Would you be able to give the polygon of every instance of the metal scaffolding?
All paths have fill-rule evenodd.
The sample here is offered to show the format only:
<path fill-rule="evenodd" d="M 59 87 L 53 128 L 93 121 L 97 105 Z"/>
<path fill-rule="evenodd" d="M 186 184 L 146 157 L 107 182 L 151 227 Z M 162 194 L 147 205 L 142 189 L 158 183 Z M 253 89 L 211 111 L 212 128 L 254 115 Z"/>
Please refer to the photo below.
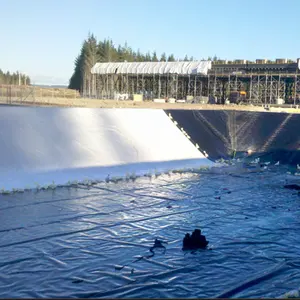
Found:
<path fill-rule="evenodd" d="M 137 74 L 135 75 L 128 74 L 124 75 L 114 75 L 110 74 L 100 75 L 94 74 L 92 77 L 92 85 L 91 92 L 86 92 L 83 94 L 87 97 L 102 99 L 114 99 L 119 95 L 127 95 L 131 99 L 133 94 L 143 94 L 144 99 L 152 100 L 155 98 L 167 98 L 184 99 L 189 95 L 194 97 L 201 96 L 208 96 L 207 83 L 207 78 L 203 76 L 191 76 L 193 75 L 182 76 L 177 74 L 161 75 L 160 74 L 142 75 Z"/>
<path fill-rule="evenodd" d="M 100 99 L 133 99 L 133 94 L 142 94 L 144 100 L 152 100 L 156 98 L 171 99 L 205 99 L 206 102 L 209 97 L 215 97 L 218 103 L 223 103 L 230 98 L 231 93 L 236 92 L 244 92 L 246 96 L 244 100 L 248 103 L 259 104 L 274 104 L 278 102 L 278 99 L 283 99 L 285 103 L 298 104 L 300 101 L 300 76 L 298 72 L 294 73 L 273 73 L 229 74 L 208 72 L 210 66 L 202 62 L 187 62 L 163 63 L 126 63 L 115 63 L 115 66 L 110 66 L 114 63 L 108 64 L 98 64 L 98 70 L 94 68 L 85 96 Z"/>

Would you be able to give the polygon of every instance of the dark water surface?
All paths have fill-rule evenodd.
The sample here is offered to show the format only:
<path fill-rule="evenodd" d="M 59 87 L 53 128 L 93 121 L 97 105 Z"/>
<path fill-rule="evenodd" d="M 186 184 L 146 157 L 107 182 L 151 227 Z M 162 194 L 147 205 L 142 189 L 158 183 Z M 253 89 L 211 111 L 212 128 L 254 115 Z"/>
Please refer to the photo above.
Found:
<path fill-rule="evenodd" d="M 284 168 L 273 166 L 270 171 L 256 172 L 236 170 L 230 175 L 219 172 L 211 172 L 164 175 L 154 179 L 140 178 L 134 182 L 104 183 L 91 187 L 61 188 L 51 191 L 30 192 L 0 197 L 0 297 L 100 297 L 186 298 L 223 296 L 230 297 L 277 297 L 290 290 L 297 289 L 300 281 L 300 197 L 293 191 L 282 188 L 287 176 Z M 181 250 L 184 234 L 201 227 L 213 250 L 202 250 L 195 253 L 185 253 Z M 149 249 L 156 238 L 167 241 L 166 252 L 158 251 L 152 258 L 140 258 L 150 254 Z M 216 195 L 221 195 L 221 199 L 217 199 Z"/>

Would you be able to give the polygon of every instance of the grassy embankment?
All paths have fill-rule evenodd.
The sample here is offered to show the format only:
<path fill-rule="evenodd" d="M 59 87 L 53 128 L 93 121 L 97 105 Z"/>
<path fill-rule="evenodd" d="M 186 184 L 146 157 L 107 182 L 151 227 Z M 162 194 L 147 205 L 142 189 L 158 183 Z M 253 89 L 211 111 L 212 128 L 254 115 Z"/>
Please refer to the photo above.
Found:
<path fill-rule="evenodd" d="M 33 86 L 28 86 L 6 85 L 0 85 L 0 103 L 21 103 L 28 104 L 33 102 L 40 103 L 50 104 L 65 101 L 66 104 L 73 100 L 80 98 L 80 94 L 77 91 L 64 88 L 39 87 Z"/>

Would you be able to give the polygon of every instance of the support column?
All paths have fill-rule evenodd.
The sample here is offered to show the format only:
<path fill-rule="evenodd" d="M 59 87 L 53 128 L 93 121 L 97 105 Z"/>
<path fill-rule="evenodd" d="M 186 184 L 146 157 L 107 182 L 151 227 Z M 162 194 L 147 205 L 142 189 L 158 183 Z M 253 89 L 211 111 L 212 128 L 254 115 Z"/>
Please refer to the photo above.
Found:
<path fill-rule="evenodd" d="M 161 77 L 159 73 L 158 89 L 158 98 L 162 97 L 161 96 Z"/>
<path fill-rule="evenodd" d="M 176 74 L 176 78 L 175 91 L 175 98 L 177 101 L 178 97 L 178 74 Z"/>
<path fill-rule="evenodd" d="M 294 96 L 293 94 L 294 106 L 296 104 L 296 100 L 297 90 L 297 75 L 295 75 L 294 80 Z"/>

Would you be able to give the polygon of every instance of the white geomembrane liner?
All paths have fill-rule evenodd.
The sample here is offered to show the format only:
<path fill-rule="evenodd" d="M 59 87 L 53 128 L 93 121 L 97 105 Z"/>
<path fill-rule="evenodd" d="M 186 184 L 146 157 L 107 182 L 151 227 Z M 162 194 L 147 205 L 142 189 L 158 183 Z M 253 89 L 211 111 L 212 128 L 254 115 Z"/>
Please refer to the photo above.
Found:
<path fill-rule="evenodd" d="M 51 184 L 56 185 L 63 185 L 73 181 L 96 180 L 102 180 L 108 176 L 124 176 L 130 174 L 142 175 L 155 170 L 160 171 L 167 171 L 180 168 L 187 168 L 214 165 L 211 161 L 205 158 L 174 124 L 163 110 L 139 109 L 105 109 L 71 108 L 12 107 L 2 107 L 0 111 L 0 141 L 1 145 L 0 168 L 0 189 L 8 191 L 16 189 L 34 188 Z"/>

